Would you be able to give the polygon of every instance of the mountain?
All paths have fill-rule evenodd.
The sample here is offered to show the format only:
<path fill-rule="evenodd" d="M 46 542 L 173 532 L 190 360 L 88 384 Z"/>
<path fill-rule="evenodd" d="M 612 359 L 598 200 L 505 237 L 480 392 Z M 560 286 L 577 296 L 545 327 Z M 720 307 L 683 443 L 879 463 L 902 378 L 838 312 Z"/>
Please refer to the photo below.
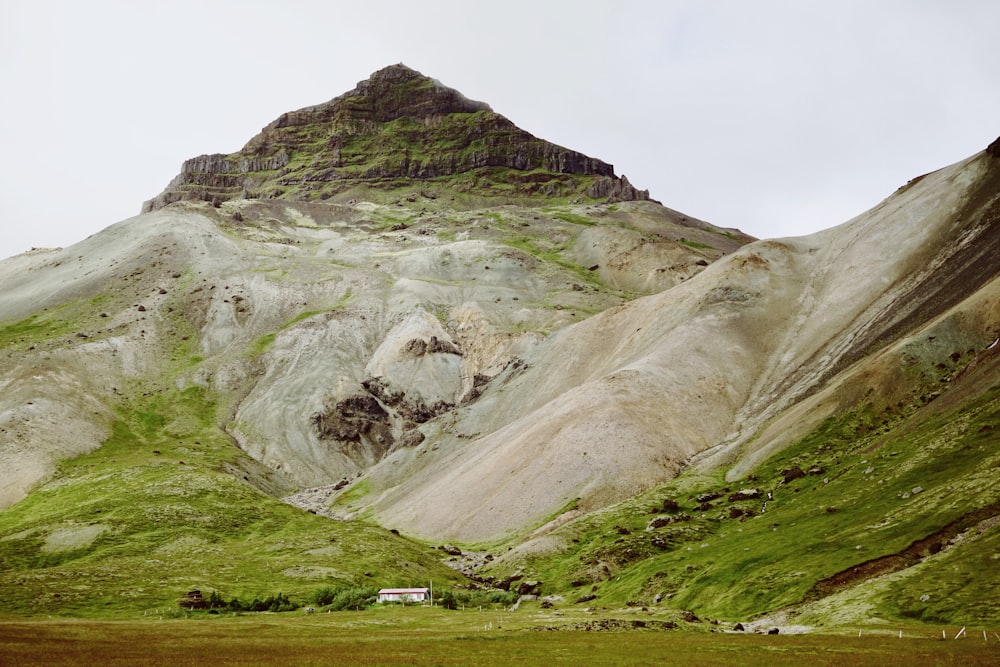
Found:
<path fill-rule="evenodd" d="M 281 115 L 237 153 L 205 155 L 188 160 L 164 192 L 143 205 L 145 213 L 179 200 L 203 200 L 218 203 L 238 198 L 347 201 L 372 189 L 387 190 L 412 187 L 415 180 L 428 192 L 443 186 L 449 193 L 462 192 L 480 196 L 494 194 L 521 197 L 540 194 L 553 199 L 581 194 L 610 201 L 649 199 L 648 192 L 635 190 L 624 177 L 616 177 L 612 165 L 533 137 L 481 102 L 468 100 L 462 94 L 401 64 L 380 70 L 348 92 L 328 102 Z"/>
<path fill-rule="evenodd" d="M 998 620 L 1000 584 L 989 565 L 997 550 L 1000 309 L 1000 142 L 955 165 L 912 180 L 879 205 L 840 226 L 808 237 L 759 241 L 663 207 L 598 160 L 530 136 L 488 107 L 398 64 L 326 103 L 280 116 L 236 154 L 195 157 L 143 211 L 66 250 L 35 251 L 0 262 L 0 452 L 0 588 L 18 613 L 143 609 L 197 587 L 248 596 L 278 591 L 304 595 L 321 585 L 442 581 L 502 585 L 527 577 L 573 604 L 577 598 L 690 610 L 733 621 L 789 609 L 823 623 L 877 613 L 893 618 Z M 444 541 L 492 554 L 458 573 L 430 546 Z"/>

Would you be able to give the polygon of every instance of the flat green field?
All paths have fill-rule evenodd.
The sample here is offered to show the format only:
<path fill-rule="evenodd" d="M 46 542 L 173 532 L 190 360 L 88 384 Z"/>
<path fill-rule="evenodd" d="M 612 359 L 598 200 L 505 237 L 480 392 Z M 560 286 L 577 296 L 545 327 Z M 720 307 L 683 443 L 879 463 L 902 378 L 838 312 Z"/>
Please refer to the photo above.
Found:
<path fill-rule="evenodd" d="M 547 629 L 579 627 L 583 618 L 490 611 L 450 611 L 422 608 L 395 608 L 357 612 L 261 614 L 220 617 L 201 615 L 192 618 L 121 621 L 0 619 L 0 665 L 347 665 L 451 665 L 469 667 L 484 665 L 771 665 L 1000 665 L 1000 638 L 989 631 L 986 642 L 981 629 L 953 640 L 957 628 L 948 629 L 948 638 L 942 641 L 939 630 L 924 627 L 890 631 L 846 630 L 840 634 L 765 635 L 665 629 L 595 630 L 604 618 L 590 617 L 590 629 Z M 636 619 L 622 619 L 621 625 L 633 626 Z"/>

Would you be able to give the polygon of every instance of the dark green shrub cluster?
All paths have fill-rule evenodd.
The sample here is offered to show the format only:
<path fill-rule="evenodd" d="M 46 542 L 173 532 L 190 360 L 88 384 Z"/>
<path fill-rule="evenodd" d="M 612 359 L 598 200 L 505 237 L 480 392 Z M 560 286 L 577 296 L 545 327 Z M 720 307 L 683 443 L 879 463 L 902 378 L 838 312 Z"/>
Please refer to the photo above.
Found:
<path fill-rule="evenodd" d="M 434 601 L 441 606 L 448 609 L 456 609 L 460 607 L 477 607 L 508 606 L 512 605 L 519 599 L 518 592 L 498 590 L 491 590 L 487 591 L 445 590 Z"/>
<path fill-rule="evenodd" d="M 315 605 L 326 607 L 336 611 L 354 609 L 362 609 L 374 604 L 378 597 L 378 589 L 373 587 L 345 587 L 341 588 L 325 587 L 316 591 L 311 595 L 311 600 Z"/>
<path fill-rule="evenodd" d="M 292 601 L 285 595 L 280 593 L 262 598 L 255 598 L 250 602 L 243 602 L 235 597 L 226 602 L 218 592 L 213 591 L 207 600 L 208 610 L 227 611 L 275 612 L 292 611 L 298 609 L 300 605 Z"/>

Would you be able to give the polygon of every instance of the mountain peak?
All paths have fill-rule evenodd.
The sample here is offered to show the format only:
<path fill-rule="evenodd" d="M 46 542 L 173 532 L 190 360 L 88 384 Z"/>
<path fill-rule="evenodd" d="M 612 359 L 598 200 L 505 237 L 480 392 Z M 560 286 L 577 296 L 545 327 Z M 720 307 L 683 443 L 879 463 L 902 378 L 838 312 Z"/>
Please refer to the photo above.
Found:
<path fill-rule="evenodd" d="M 647 191 L 637 190 L 608 163 L 534 137 L 483 103 L 469 99 L 457 91 L 400 63 L 378 70 L 350 91 L 321 104 L 282 114 L 236 153 L 204 155 L 185 161 L 179 174 L 160 195 L 142 205 L 145 213 L 181 200 L 204 200 L 217 204 L 232 199 L 285 199 L 301 201 L 354 196 L 360 192 L 418 187 L 471 193 L 479 197 L 524 201 L 536 198 L 614 201 L 650 199 Z"/>
<path fill-rule="evenodd" d="M 400 63 L 386 67 L 374 73 L 366 80 L 359 82 L 354 90 L 336 98 L 333 102 L 371 105 L 375 120 L 387 122 L 403 116 L 418 118 L 453 113 L 472 113 L 492 110 L 487 103 L 470 100 L 457 91 Z"/>

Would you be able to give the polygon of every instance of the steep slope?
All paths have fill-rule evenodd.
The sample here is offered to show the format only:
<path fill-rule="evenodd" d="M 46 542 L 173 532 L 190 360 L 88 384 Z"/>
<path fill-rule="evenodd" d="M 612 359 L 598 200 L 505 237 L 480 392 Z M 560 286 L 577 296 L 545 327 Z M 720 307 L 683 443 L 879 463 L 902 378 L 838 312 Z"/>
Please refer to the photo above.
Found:
<path fill-rule="evenodd" d="M 691 289 L 753 254 L 775 266 L 773 250 L 801 249 L 802 270 L 792 303 L 811 317 L 779 315 L 765 327 L 776 340 L 755 337 L 759 349 L 772 352 L 757 360 L 758 377 L 740 387 L 739 372 L 725 377 L 749 399 L 727 416 L 739 430 L 692 460 L 678 479 L 599 512 L 567 512 L 492 564 L 488 571 L 497 581 L 515 575 L 549 582 L 549 588 L 590 604 L 667 606 L 690 610 L 698 617 L 742 621 L 767 613 L 756 625 L 872 623 L 896 618 L 989 627 L 1000 618 L 1000 580 L 995 565 L 1000 522 L 1000 283 L 997 241 L 1000 218 L 999 142 L 982 154 L 911 182 L 875 209 L 840 227 L 810 238 L 754 243 L 720 262 L 683 288 Z M 749 317 L 712 326 L 712 340 L 740 372 L 750 355 L 733 358 L 735 333 L 760 331 Z M 692 401 L 677 412 L 685 425 L 702 418 L 707 405 Z M 620 312 L 655 302 L 661 307 L 677 290 L 627 304 Z M 669 396 L 671 414 L 682 394 L 676 384 Z M 682 355 L 675 355 L 670 370 L 683 368 Z M 710 359 L 700 358 L 699 368 L 711 368 Z M 697 325 L 697 312 L 684 326 Z M 593 417 L 581 412 L 576 423 Z M 653 354 L 667 346 L 653 343 Z"/>
<path fill-rule="evenodd" d="M 930 337 L 936 343 L 919 345 L 920 357 L 951 366 L 993 342 L 1000 331 L 997 303 L 989 285 L 998 276 L 998 159 L 986 152 L 913 182 L 868 213 L 840 227 L 810 237 L 756 242 L 732 254 L 681 286 L 617 307 L 559 332 L 525 357 L 526 367 L 500 377 L 497 386 L 434 433 L 434 451 L 399 452 L 370 473 L 377 518 L 422 534 L 468 541 L 491 540 L 543 522 L 568 506 L 583 512 L 629 497 L 672 475 L 696 455 L 714 465 L 731 463 L 730 477 L 737 480 L 765 455 L 780 449 L 830 416 L 864 399 L 853 364 L 883 351 L 907 336 L 947 316 Z M 926 391 L 897 373 L 866 389 L 887 393 Z M 971 298 L 967 313 L 958 305 Z"/>

